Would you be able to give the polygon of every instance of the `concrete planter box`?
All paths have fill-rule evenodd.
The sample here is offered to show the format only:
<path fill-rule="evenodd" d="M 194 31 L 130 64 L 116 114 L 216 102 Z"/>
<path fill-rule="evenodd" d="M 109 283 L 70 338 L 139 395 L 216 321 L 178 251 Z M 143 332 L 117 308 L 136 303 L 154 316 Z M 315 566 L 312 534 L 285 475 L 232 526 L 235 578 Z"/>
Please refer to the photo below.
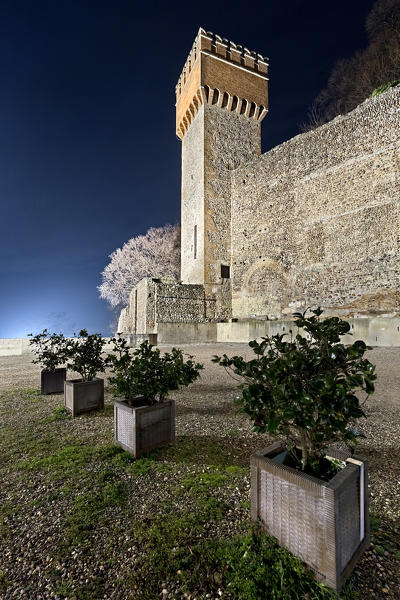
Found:
<path fill-rule="evenodd" d="M 134 402 L 134 407 L 127 401 L 116 401 L 114 405 L 114 441 L 125 450 L 138 457 L 156 448 L 174 443 L 175 439 L 175 405 L 173 400 L 168 400 L 149 406 L 139 399 Z"/>
<path fill-rule="evenodd" d="M 58 368 L 53 371 L 43 370 L 41 372 L 41 394 L 45 395 L 49 394 L 62 393 L 64 390 L 64 383 L 66 379 L 66 368 Z"/>
<path fill-rule="evenodd" d="M 370 546 L 368 503 L 368 474 L 366 461 L 358 457 L 347 458 L 343 453 L 329 452 L 332 457 L 347 461 L 347 465 L 328 482 L 323 481 L 305 474 L 271 459 L 286 449 L 279 441 L 251 457 L 251 516 L 254 521 L 260 518 L 267 534 L 277 538 L 280 544 L 299 557 L 316 573 L 318 579 L 336 590 L 340 589 L 346 577 L 350 574 L 361 555 Z"/>
<path fill-rule="evenodd" d="M 86 412 L 96 410 L 100 410 L 104 408 L 104 380 L 99 378 L 95 378 L 91 381 L 83 381 L 79 379 L 65 381 L 64 390 L 65 408 L 71 412 L 73 416 Z"/>

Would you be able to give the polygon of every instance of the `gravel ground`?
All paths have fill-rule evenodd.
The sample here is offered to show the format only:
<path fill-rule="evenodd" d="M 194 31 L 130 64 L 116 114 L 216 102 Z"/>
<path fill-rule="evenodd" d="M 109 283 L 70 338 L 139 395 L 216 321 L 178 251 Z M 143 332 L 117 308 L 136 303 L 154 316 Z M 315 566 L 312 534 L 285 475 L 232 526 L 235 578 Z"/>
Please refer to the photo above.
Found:
<path fill-rule="evenodd" d="M 249 519 L 249 474 L 247 470 L 251 453 L 267 444 L 269 438 L 251 433 L 249 420 L 235 411 L 231 401 L 236 392 L 236 382 L 220 367 L 209 361 L 214 354 L 242 354 L 250 358 L 253 354 L 246 344 L 207 344 L 181 346 L 205 365 L 200 381 L 175 394 L 177 449 L 165 454 L 159 471 L 121 471 L 121 479 L 130 491 L 125 502 L 110 509 L 108 519 L 99 521 L 92 530 L 88 543 L 66 544 L 64 524 L 70 513 L 70 503 L 84 493 L 82 487 L 71 485 L 72 479 L 60 469 L 52 472 L 32 467 L 33 461 L 54 454 L 58 456 L 64 447 L 81 447 L 83 441 L 89 447 L 97 448 L 112 444 L 112 397 L 106 390 L 106 407 L 104 412 L 59 421 L 48 419 L 62 403 L 61 395 L 41 397 L 34 392 L 40 386 L 40 368 L 32 363 L 29 355 L 0 358 L 0 506 L 3 510 L 3 519 L 0 523 L 0 599 L 21 598 L 30 600 L 65 599 L 71 600 L 90 599 L 124 600 L 141 597 L 136 583 L 128 596 L 122 582 L 140 565 L 143 558 L 132 531 L 132 523 L 141 523 L 150 528 L 155 514 L 166 514 L 164 510 L 180 510 L 183 497 L 186 509 L 190 511 L 191 494 L 180 497 L 178 491 L 191 480 L 212 472 L 214 463 L 237 465 L 238 470 L 226 485 L 219 486 L 214 493 L 228 507 L 212 535 L 224 536 L 242 532 Z M 400 597 L 400 348 L 380 348 L 371 350 L 368 357 L 377 367 L 376 391 L 368 403 L 369 418 L 361 422 L 360 428 L 366 437 L 360 441 L 356 452 L 368 459 L 370 474 L 370 509 L 374 516 L 373 543 L 360 562 L 355 571 L 360 600 L 387 598 L 393 600 Z M 174 591 L 174 582 L 168 582 L 158 590 L 161 598 L 185 598 Z M 84 475 L 95 479 L 96 463 L 92 461 L 92 472 Z M 71 464 L 79 468 L 79 457 L 72 455 Z M 231 598 L 222 592 L 216 597 Z"/>

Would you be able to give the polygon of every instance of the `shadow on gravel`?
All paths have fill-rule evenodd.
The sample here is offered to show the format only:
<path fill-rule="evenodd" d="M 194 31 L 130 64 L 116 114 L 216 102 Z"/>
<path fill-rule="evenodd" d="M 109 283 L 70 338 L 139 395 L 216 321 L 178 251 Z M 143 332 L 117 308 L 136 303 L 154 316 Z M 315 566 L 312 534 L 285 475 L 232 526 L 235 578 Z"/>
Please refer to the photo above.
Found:
<path fill-rule="evenodd" d="M 102 418 L 106 417 L 108 418 L 113 417 L 114 413 L 114 404 L 106 403 L 105 402 L 104 409 L 100 410 L 93 411 L 86 413 L 84 413 L 80 416 L 85 416 L 89 418 Z"/>
<path fill-rule="evenodd" d="M 200 464 L 216 466 L 232 466 L 249 467 L 250 457 L 255 451 L 265 446 L 262 440 L 258 439 L 254 441 L 244 438 L 229 436 L 205 436 L 197 437 L 186 435 L 177 437 L 175 446 L 169 448 L 161 453 L 164 460 L 175 462 L 180 462 L 194 464 Z"/>
<path fill-rule="evenodd" d="M 237 407 L 234 405 L 233 400 L 225 400 L 227 399 L 221 401 L 220 405 L 216 403 L 210 404 L 205 403 L 203 406 L 198 405 L 196 406 L 192 405 L 188 406 L 189 405 L 176 404 L 176 416 L 193 415 L 219 415 L 236 414 L 239 412 Z"/>

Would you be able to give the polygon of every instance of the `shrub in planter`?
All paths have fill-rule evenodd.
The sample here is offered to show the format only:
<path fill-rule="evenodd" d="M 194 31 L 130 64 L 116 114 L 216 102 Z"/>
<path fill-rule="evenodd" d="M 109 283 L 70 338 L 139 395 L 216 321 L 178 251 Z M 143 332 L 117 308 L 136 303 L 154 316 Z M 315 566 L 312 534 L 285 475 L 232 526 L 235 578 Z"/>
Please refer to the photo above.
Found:
<path fill-rule="evenodd" d="M 359 397 L 364 393 L 366 398 L 374 392 L 375 368 L 364 356 L 367 347 L 361 340 L 344 347 L 339 338 L 350 331 L 350 325 L 336 317 L 320 319 L 323 310 L 317 309 L 308 314 L 295 313 L 295 323 L 306 335 L 299 333 L 288 341 L 280 334 L 249 343 L 257 357 L 247 362 L 241 357 L 214 357 L 214 361 L 231 370 L 241 378 L 242 395 L 237 400 L 243 411 L 252 418 L 254 431 L 278 436 L 283 440 L 252 457 L 252 518 L 261 517 L 268 531 L 290 550 L 299 555 L 316 571 L 321 580 L 338 589 L 369 541 L 367 482 L 367 466 L 364 460 L 351 456 L 358 435 L 354 427 L 357 420 L 366 415 Z M 349 449 L 347 453 L 336 452 L 328 448 L 336 442 L 344 443 Z"/>
<path fill-rule="evenodd" d="M 174 401 L 168 399 L 169 392 L 183 386 L 188 386 L 198 378 L 202 365 L 193 361 L 191 355 L 186 361 L 181 350 L 174 348 L 170 352 L 163 355 L 146 340 L 132 354 L 124 338 L 114 338 L 114 353 L 107 356 L 107 362 L 111 367 L 112 375 L 108 380 L 115 395 L 123 398 L 114 404 L 114 441 L 135 456 L 139 456 L 151 450 L 175 442 L 175 412 Z"/>
<path fill-rule="evenodd" d="M 104 380 L 96 377 L 97 373 L 105 372 L 105 360 L 102 356 L 103 348 L 106 342 L 100 334 L 90 334 L 84 329 L 79 332 L 79 337 L 69 340 L 67 348 L 68 368 L 80 374 L 81 379 L 67 380 L 65 383 L 65 406 L 74 416 L 84 412 L 100 409 L 104 409 Z"/>
<path fill-rule="evenodd" d="M 58 367 L 66 362 L 66 349 L 67 341 L 62 333 L 49 335 L 47 328 L 43 332 L 36 335 L 29 333 L 28 336 L 32 338 L 30 341 L 30 346 L 36 358 L 31 362 L 42 365 L 41 378 L 41 392 L 43 395 L 47 394 L 60 393 L 64 391 L 64 384 L 66 377 L 66 368 Z"/>

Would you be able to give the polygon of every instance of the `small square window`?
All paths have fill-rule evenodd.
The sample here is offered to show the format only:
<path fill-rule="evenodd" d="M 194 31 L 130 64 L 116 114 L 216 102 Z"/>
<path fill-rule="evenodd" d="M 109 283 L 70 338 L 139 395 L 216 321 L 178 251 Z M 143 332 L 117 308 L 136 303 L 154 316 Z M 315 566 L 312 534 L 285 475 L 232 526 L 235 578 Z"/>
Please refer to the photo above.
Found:
<path fill-rule="evenodd" d="M 225 278 L 229 279 L 230 277 L 230 267 L 226 265 L 221 265 L 221 278 Z"/>

